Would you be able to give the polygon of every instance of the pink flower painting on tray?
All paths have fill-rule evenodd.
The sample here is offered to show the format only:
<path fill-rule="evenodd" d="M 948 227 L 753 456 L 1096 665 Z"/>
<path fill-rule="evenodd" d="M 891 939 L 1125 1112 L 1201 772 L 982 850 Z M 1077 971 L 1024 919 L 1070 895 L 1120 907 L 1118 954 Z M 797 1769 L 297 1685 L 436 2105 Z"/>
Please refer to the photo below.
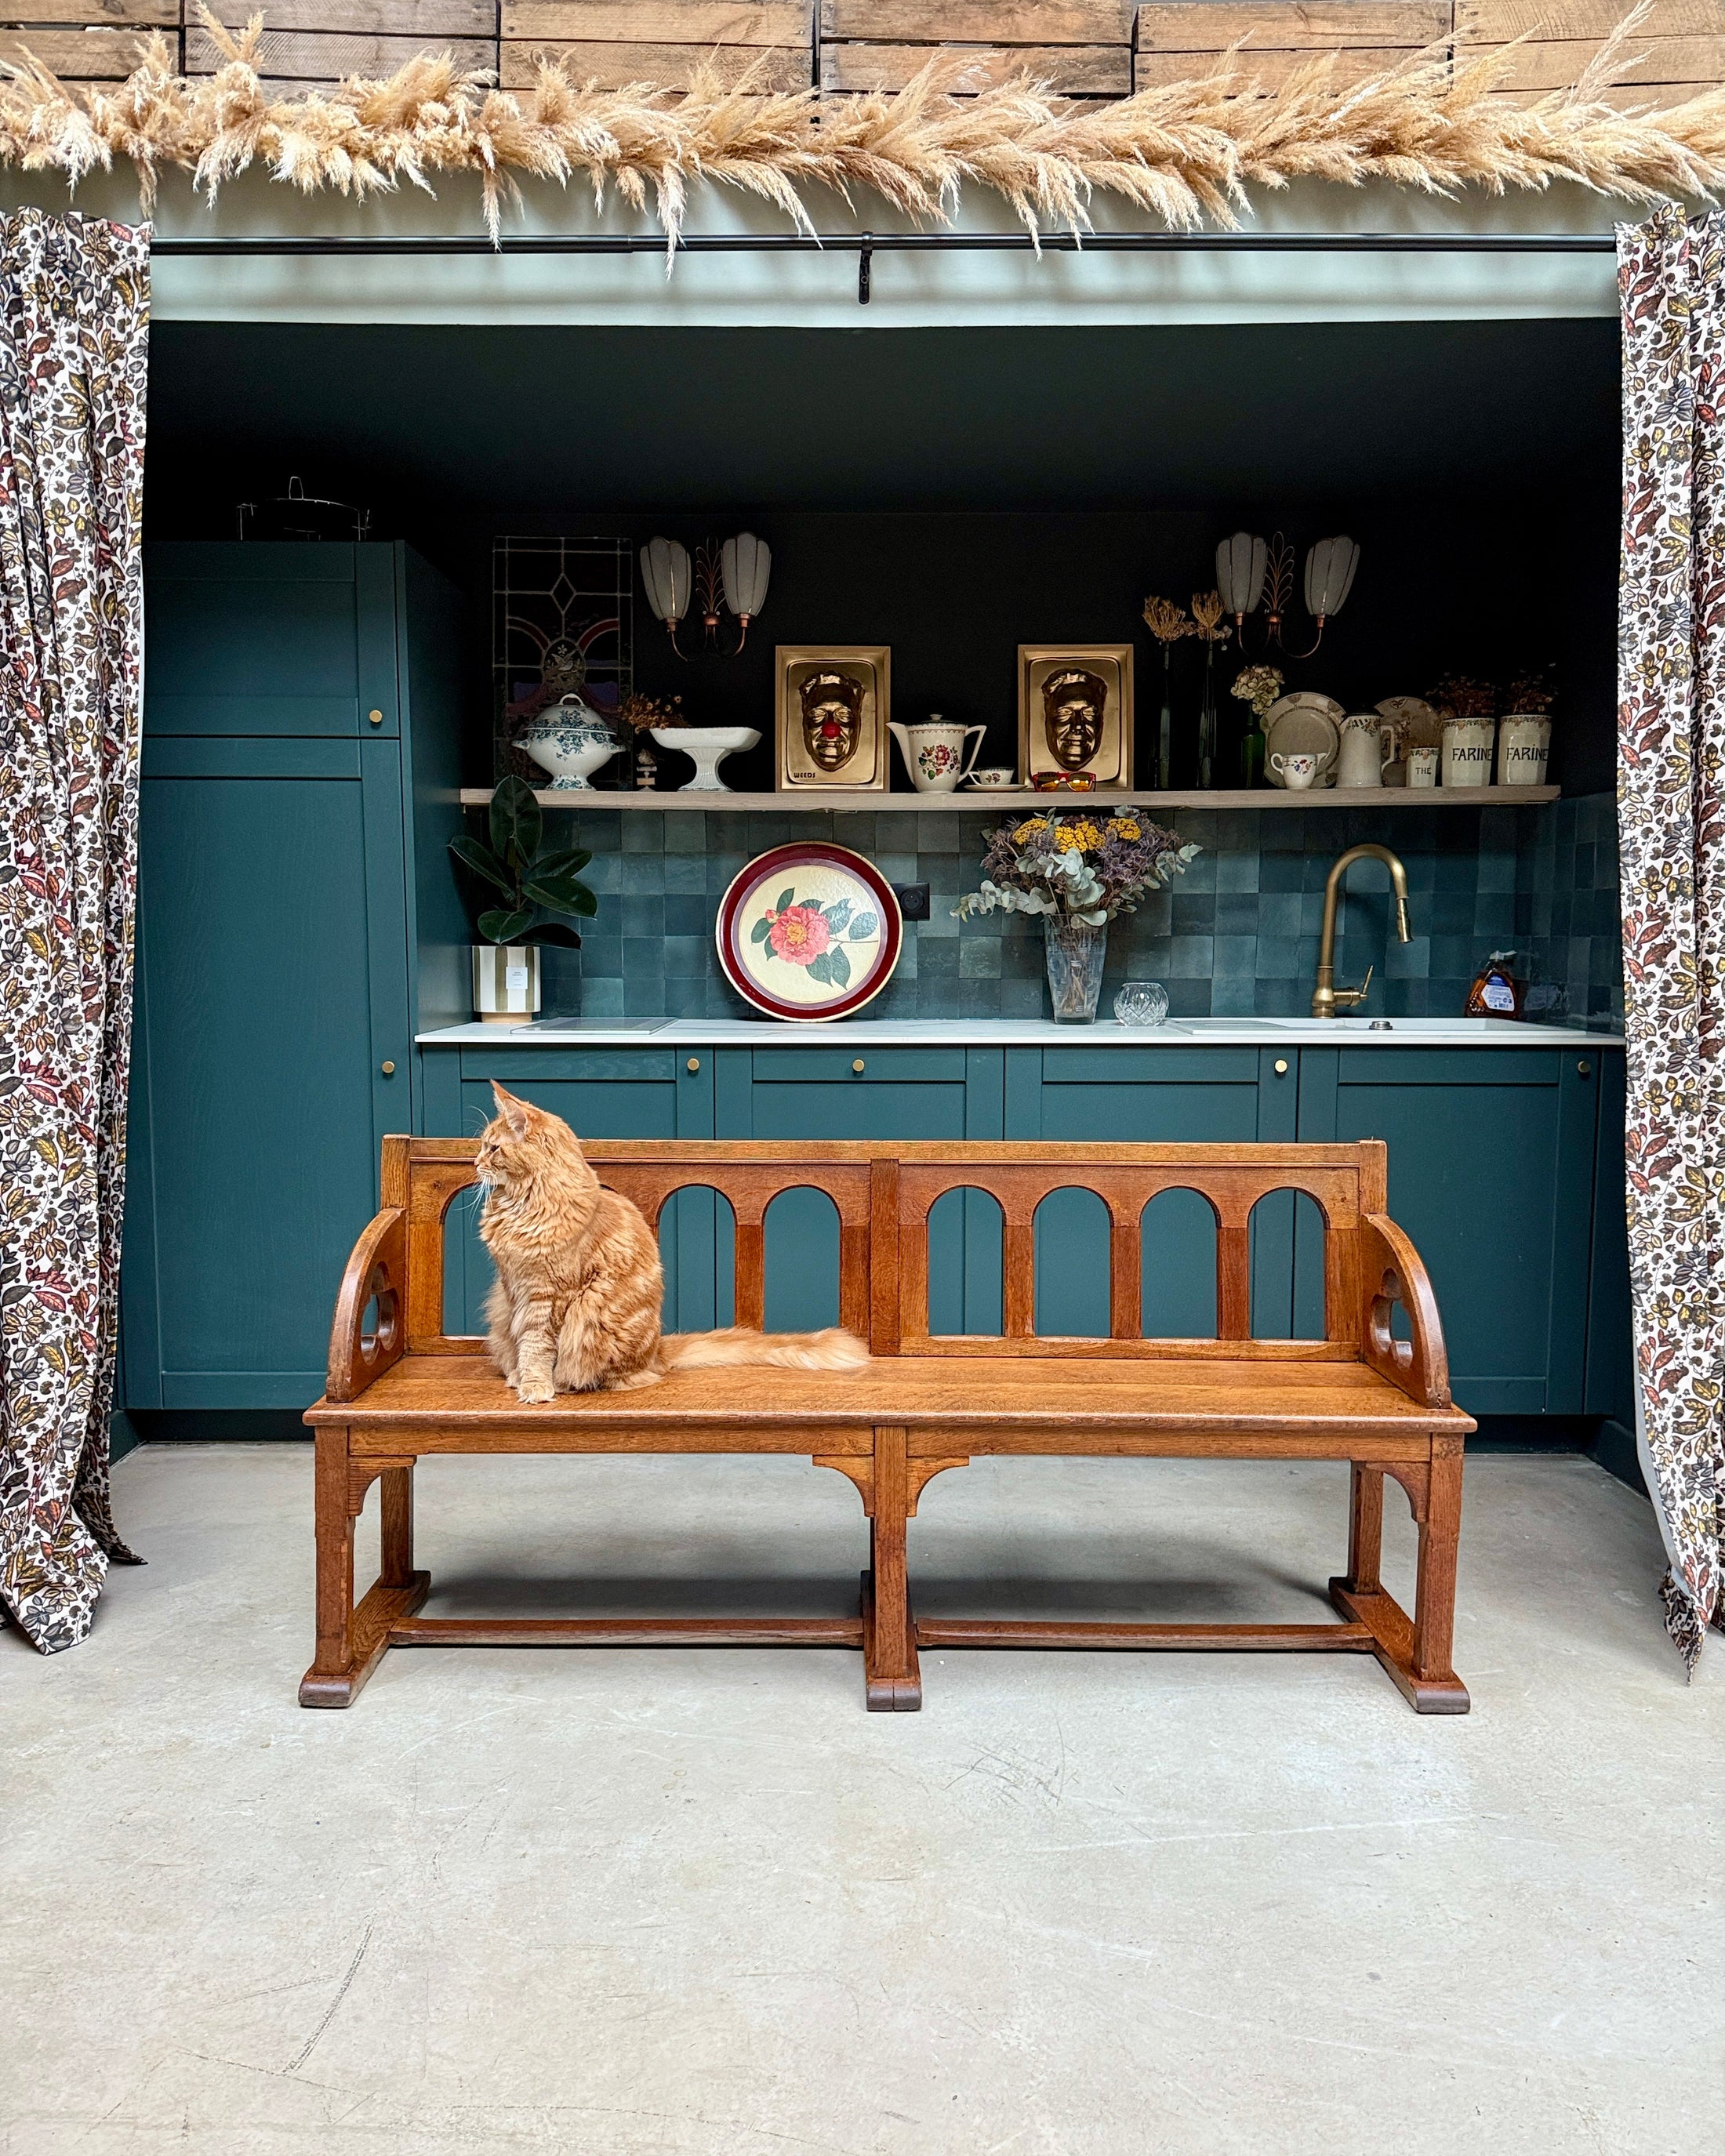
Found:
<path fill-rule="evenodd" d="M 733 881 L 720 906 L 715 934 L 721 966 L 732 986 L 759 1009 L 781 1019 L 813 1020 L 841 1018 L 870 1001 L 887 983 L 896 964 L 902 937 L 901 918 L 893 891 L 871 863 L 858 855 L 819 841 L 778 847 L 751 862 Z"/>

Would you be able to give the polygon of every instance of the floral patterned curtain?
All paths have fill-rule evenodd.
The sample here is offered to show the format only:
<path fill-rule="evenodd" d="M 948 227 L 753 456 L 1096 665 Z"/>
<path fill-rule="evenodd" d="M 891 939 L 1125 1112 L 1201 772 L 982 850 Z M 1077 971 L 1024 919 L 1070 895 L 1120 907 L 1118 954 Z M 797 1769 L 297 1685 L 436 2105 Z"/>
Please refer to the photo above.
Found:
<path fill-rule="evenodd" d="M 88 1631 L 109 1558 L 136 1563 L 117 1537 L 108 1506 L 108 1435 L 116 1346 L 131 1018 L 143 622 L 140 540 L 148 300 L 149 229 L 28 209 L 0 218 L 0 1604 L 44 1652 L 75 1645 Z"/>
<path fill-rule="evenodd" d="M 1692 1672 L 1708 1623 L 1725 1627 L 1725 213 L 1695 218 L 1668 204 L 1641 227 L 1619 228 L 1619 273 L 1623 326 L 1625 469 L 1620 635 L 1620 811 L 1629 1079 L 1627 1152 L 1630 1247 L 1640 1453 L 1671 1557 L 1663 1590 L 1668 1629 Z"/>

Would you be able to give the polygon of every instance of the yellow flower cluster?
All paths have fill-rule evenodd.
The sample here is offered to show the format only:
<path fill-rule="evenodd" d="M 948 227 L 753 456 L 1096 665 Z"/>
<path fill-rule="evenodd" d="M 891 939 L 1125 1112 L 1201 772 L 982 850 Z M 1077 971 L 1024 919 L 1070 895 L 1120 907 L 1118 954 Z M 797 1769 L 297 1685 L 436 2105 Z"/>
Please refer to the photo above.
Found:
<path fill-rule="evenodd" d="M 1103 844 L 1102 832 L 1094 821 L 1086 819 L 1073 822 L 1064 823 L 1060 830 L 1064 850 L 1076 850 L 1084 852 L 1099 850 Z"/>
<path fill-rule="evenodd" d="M 1044 817 L 1034 817 L 1017 826 L 1012 833 L 1013 843 L 1020 845 L 1028 844 L 1031 839 L 1048 829 L 1050 819 Z"/>
<path fill-rule="evenodd" d="M 1115 836 L 1128 841 L 1137 840 L 1142 835 L 1141 825 L 1131 817 L 1117 817 L 1109 819 L 1108 830 Z"/>

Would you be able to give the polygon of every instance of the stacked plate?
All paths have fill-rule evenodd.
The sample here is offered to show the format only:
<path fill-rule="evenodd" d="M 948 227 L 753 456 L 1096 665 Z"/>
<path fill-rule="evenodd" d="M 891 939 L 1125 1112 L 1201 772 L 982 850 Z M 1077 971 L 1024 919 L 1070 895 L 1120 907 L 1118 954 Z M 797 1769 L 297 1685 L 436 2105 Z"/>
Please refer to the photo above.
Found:
<path fill-rule="evenodd" d="M 1344 706 L 1332 698 L 1313 691 L 1300 691 L 1285 695 L 1271 706 L 1262 723 L 1266 739 L 1265 775 L 1271 784 L 1283 787 L 1286 782 L 1271 766 L 1276 755 L 1309 754 L 1317 758 L 1318 768 L 1314 790 L 1334 786 L 1336 780 L 1335 766 L 1340 747 L 1339 722 L 1346 714 Z"/>

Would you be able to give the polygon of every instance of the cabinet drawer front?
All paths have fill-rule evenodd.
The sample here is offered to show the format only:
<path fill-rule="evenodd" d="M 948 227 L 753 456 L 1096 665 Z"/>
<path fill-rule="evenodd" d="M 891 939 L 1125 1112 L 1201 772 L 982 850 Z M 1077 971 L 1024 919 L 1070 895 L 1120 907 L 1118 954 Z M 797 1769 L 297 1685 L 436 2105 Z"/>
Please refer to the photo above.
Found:
<path fill-rule="evenodd" d="M 881 1081 L 942 1081 L 963 1084 L 968 1071 L 964 1048 L 875 1049 L 860 1043 L 856 1048 L 838 1047 L 757 1050 L 754 1055 L 754 1076 L 757 1083 L 840 1083 L 849 1086 Z M 860 1074 L 852 1066 L 860 1060 L 865 1066 Z"/>
<path fill-rule="evenodd" d="M 359 780 L 362 777 L 359 742 L 312 739 L 179 739 L 146 738 L 142 747 L 141 772 L 144 780 L 254 778 Z"/>
<path fill-rule="evenodd" d="M 1255 1086 L 1259 1077 L 1259 1055 L 1256 1049 L 1163 1048 L 1134 1049 L 1110 1046 L 1104 1048 L 1051 1048 L 1043 1050 L 1044 1085 L 1082 1084 L 1086 1086 L 1180 1083 L 1243 1084 Z"/>
<path fill-rule="evenodd" d="M 1338 1060 L 1338 1080 L 1343 1086 L 1383 1084 L 1457 1087 L 1460 1091 L 1476 1086 L 1554 1086 L 1558 1083 L 1560 1051 L 1548 1049 L 1504 1048 L 1417 1049 L 1388 1047 L 1378 1049 L 1342 1049 Z"/>
<path fill-rule="evenodd" d="M 678 1065 L 674 1052 L 536 1050 L 511 1050 L 475 1047 L 461 1050 L 461 1074 L 464 1083 L 495 1080 L 512 1088 L 542 1082 L 632 1082 L 668 1083 L 675 1080 Z M 605 1133 L 619 1137 L 675 1135 L 674 1130 L 661 1131 L 643 1121 L 639 1126 Z"/>

